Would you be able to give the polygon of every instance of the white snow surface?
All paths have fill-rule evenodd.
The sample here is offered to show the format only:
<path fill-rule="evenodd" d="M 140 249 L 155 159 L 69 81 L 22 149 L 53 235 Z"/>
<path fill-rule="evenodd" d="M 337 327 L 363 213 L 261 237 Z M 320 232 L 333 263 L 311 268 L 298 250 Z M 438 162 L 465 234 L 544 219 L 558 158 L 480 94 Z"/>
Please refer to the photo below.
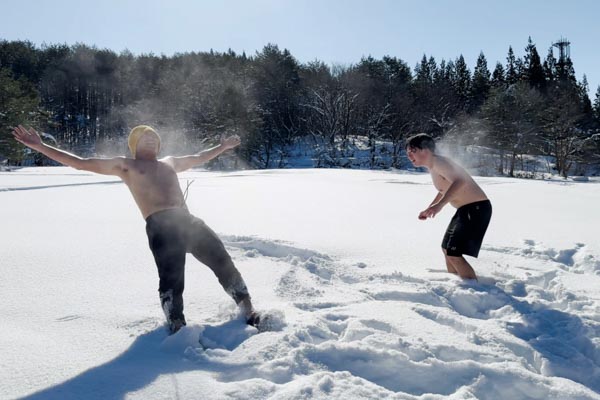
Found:
<path fill-rule="evenodd" d="M 246 325 L 210 270 L 188 254 L 186 269 L 185 313 L 189 324 L 176 334 L 168 336 L 159 304 L 157 271 L 145 236 L 145 224 L 126 186 L 113 177 L 96 175 L 64 167 L 23 169 L 0 173 L 0 399 L 567 399 L 600 399 L 600 182 L 538 181 L 503 178 L 476 178 L 493 202 L 493 217 L 478 259 L 469 258 L 481 279 L 470 283 L 446 272 L 439 243 L 454 211 L 449 205 L 434 219 L 422 222 L 416 217 L 436 196 L 428 174 L 393 171 L 323 170 L 268 170 L 221 173 L 196 170 L 179 174 L 183 189 L 189 180 L 189 210 L 218 232 L 247 283 L 258 310 L 275 310 L 277 324 L 272 331 L 260 333 Z"/>

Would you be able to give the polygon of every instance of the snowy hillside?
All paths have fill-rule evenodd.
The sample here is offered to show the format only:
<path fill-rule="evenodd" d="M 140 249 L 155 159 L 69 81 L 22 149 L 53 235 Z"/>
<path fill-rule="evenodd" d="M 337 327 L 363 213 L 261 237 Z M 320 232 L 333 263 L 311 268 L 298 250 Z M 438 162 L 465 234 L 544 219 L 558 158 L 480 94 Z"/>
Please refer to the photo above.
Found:
<path fill-rule="evenodd" d="M 189 209 L 220 234 L 249 287 L 257 308 L 284 313 L 273 331 L 258 334 L 237 317 L 236 310 L 210 270 L 188 255 L 184 300 L 188 326 L 168 338 L 159 304 L 157 271 L 145 237 L 144 222 L 126 187 L 116 179 L 60 167 L 0 171 L 0 294 L 0 356 L 0 399 L 413 399 L 600 399 L 600 182 L 537 181 L 502 178 L 476 178 L 493 202 L 494 214 L 479 259 L 472 260 L 480 282 L 465 282 L 446 272 L 439 244 L 453 211 L 448 205 L 434 220 L 420 221 L 416 217 L 436 195 L 427 174 L 353 170 L 267 170 L 224 173 L 197 171 L 180 174 L 182 188 L 190 181 Z M 205 350 L 198 343 L 199 337 L 212 348 Z"/>

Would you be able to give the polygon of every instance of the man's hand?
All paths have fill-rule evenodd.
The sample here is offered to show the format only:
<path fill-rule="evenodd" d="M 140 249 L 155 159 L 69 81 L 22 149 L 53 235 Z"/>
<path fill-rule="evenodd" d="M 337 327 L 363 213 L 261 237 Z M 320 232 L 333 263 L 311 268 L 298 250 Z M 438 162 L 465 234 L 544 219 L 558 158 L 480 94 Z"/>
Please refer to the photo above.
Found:
<path fill-rule="evenodd" d="M 241 141 L 240 137 L 238 135 L 234 135 L 226 138 L 225 137 L 221 137 L 220 144 L 224 149 L 224 150 L 228 150 L 236 147 L 240 145 Z"/>
<path fill-rule="evenodd" d="M 430 206 L 425 210 L 419 213 L 418 219 L 422 220 L 426 220 L 428 218 L 434 218 L 436 214 L 438 214 L 442 207 L 438 204 L 440 203 L 437 203 Z"/>
<path fill-rule="evenodd" d="M 35 129 L 31 128 L 28 130 L 23 127 L 24 126 L 19 125 L 19 126 L 13 129 L 12 133 L 15 139 L 26 146 L 36 150 L 41 147 L 42 141 L 39 135 Z"/>

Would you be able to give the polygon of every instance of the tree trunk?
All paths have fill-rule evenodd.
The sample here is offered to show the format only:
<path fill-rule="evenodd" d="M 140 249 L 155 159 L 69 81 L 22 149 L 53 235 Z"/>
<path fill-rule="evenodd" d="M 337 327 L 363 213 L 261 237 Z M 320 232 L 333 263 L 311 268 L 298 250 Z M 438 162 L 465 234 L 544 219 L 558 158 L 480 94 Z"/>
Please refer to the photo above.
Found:
<path fill-rule="evenodd" d="M 501 150 L 500 157 L 500 162 L 498 167 L 498 171 L 502 176 L 504 173 L 504 159 L 505 155 L 504 154 L 504 150 Z"/>
<path fill-rule="evenodd" d="M 516 157 L 516 152 L 513 151 L 511 155 L 510 166 L 509 175 L 510 177 L 514 177 L 514 172 Z"/>

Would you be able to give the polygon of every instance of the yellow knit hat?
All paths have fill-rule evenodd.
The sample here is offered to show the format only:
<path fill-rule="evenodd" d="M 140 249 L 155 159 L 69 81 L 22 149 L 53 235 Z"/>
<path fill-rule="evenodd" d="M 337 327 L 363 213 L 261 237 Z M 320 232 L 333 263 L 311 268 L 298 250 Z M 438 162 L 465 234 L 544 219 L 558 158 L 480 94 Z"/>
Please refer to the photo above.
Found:
<path fill-rule="evenodd" d="M 161 138 L 155 130 L 151 127 L 147 125 L 138 125 L 131 130 L 128 139 L 128 145 L 132 155 L 134 159 L 136 155 L 136 150 L 138 142 L 143 135 L 147 133 L 153 134 L 157 137 L 159 145 L 159 152 L 160 150 Z"/>

